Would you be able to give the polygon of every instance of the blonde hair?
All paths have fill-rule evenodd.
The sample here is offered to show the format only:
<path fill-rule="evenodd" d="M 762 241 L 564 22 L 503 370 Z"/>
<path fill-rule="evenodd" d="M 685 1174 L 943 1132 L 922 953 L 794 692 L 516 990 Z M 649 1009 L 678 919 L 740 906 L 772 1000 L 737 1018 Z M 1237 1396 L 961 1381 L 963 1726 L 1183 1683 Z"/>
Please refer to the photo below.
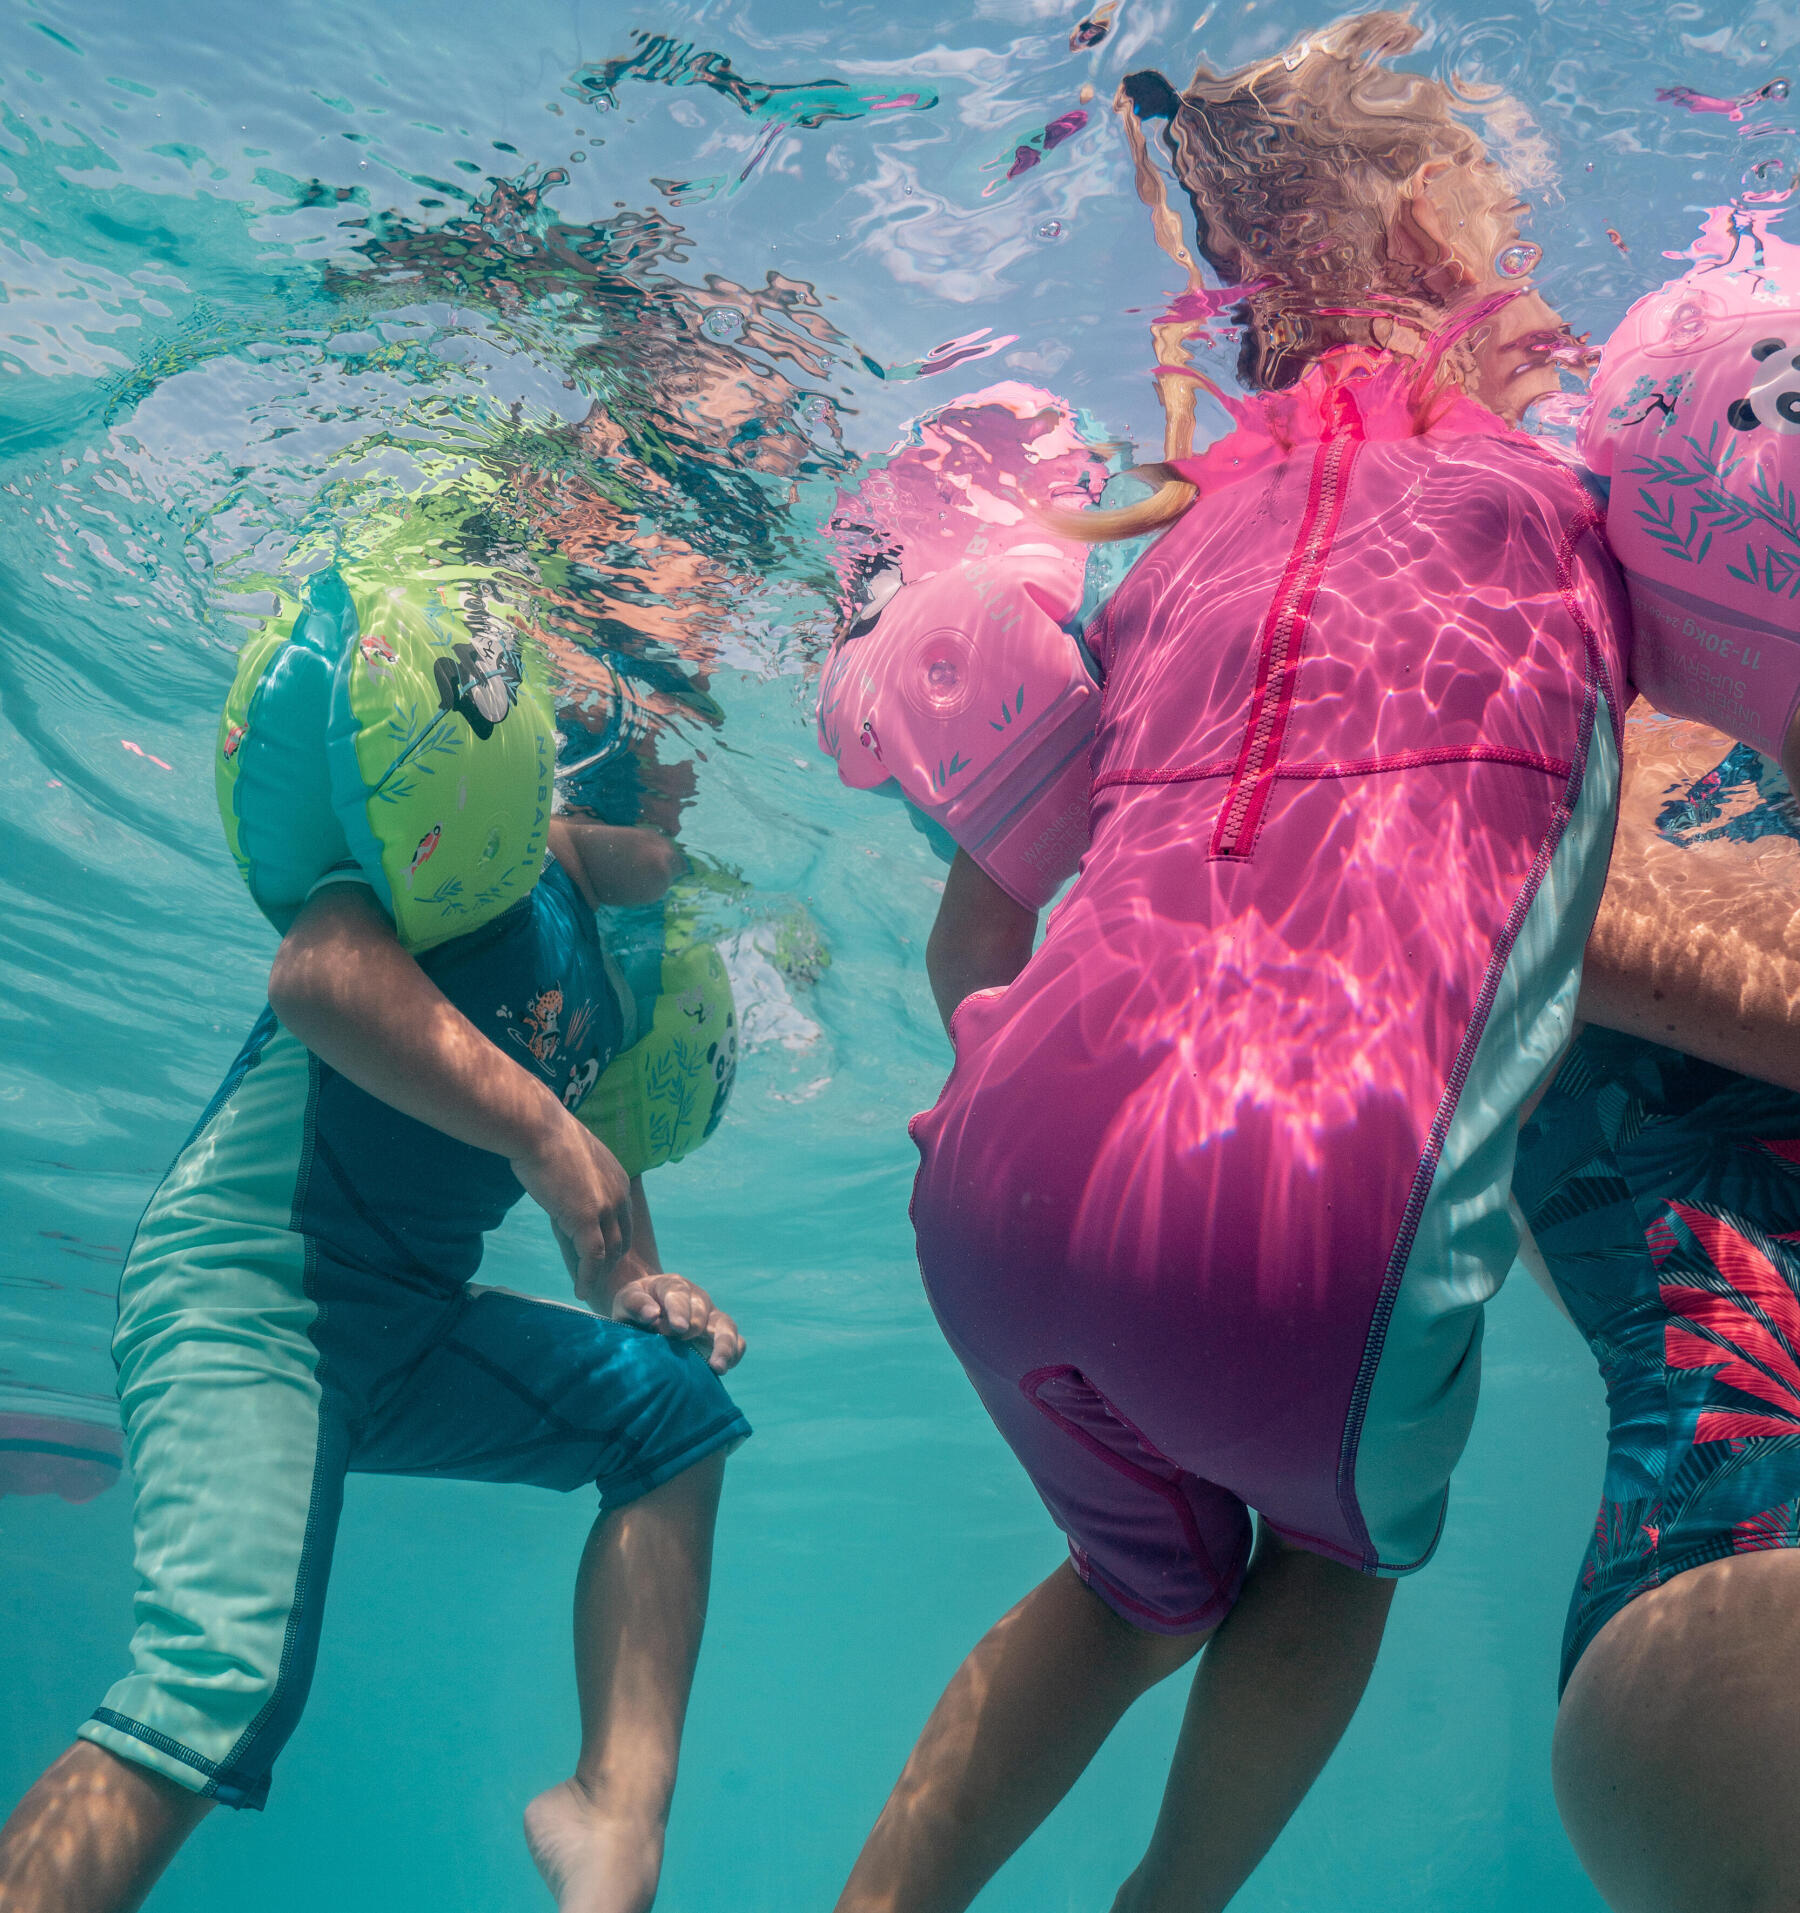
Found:
<path fill-rule="evenodd" d="M 1245 286 L 1238 379 L 1253 391 L 1289 386 L 1322 354 L 1344 344 L 1387 345 L 1425 357 L 1430 379 L 1461 372 L 1459 348 L 1433 349 L 1447 301 L 1433 279 L 1440 267 L 1396 258 L 1388 240 L 1424 169 L 1435 163 L 1491 171 L 1496 202 L 1509 194 L 1507 177 L 1461 114 L 1483 113 L 1533 171 L 1541 170 L 1528 116 L 1504 94 L 1457 91 L 1429 76 L 1395 71 L 1384 62 L 1417 46 L 1423 32 L 1405 12 L 1377 11 L 1341 20 L 1276 54 L 1221 76 L 1202 64 L 1182 93 L 1155 70 L 1127 75 L 1114 102 L 1132 153 L 1138 194 L 1150 209 L 1158 242 L 1198 292 L 1203 282 L 1145 138 L 1144 121 L 1161 119 L 1174 172 L 1193 211 L 1199 253 L 1227 287 Z M 1153 325 L 1167 462 L 1186 457 L 1193 447 L 1196 388 L 1218 390 L 1187 364 L 1188 322 Z M 1055 530 L 1090 543 L 1135 536 L 1173 522 L 1195 500 L 1196 488 L 1168 473 L 1153 496 L 1123 510 L 1056 515 Z"/>

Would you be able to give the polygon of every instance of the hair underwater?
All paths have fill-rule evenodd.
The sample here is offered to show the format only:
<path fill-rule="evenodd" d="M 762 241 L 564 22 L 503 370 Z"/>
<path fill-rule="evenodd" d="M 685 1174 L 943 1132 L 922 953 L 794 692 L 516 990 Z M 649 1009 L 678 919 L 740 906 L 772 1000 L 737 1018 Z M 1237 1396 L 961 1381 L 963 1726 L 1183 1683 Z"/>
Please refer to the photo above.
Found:
<path fill-rule="evenodd" d="M 1183 92 L 1155 69 L 1128 74 L 1113 101 L 1133 156 L 1138 195 L 1149 209 L 1158 244 L 1188 276 L 1187 303 L 1215 308 L 1146 138 L 1145 123 L 1159 120 L 1174 173 L 1192 209 L 1199 254 L 1227 288 L 1243 288 L 1236 314 L 1244 323 L 1238 377 L 1252 391 L 1290 386 L 1321 354 L 1343 344 L 1396 344 L 1411 334 L 1423 355 L 1442 321 L 1444 299 L 1430 268 L 1392 258 L 1388 237 L 1393 220 L 1428 165 L 1493 167 L 1481 138 L 1457 115 L 1511 106 L 1503 95 L 1467 96 L 1428 76 L 1395 71 L 1385 62 L 1416 47 L 1423 31 L 1405 12 L 1377 11 L 1341 20 L 1278 53 L 1223 75 L 1201 65 Z M 1185 459 L 1193 450 L 1196 387 L 1213 384 L 1189 365 L 1186 342 L 1195 325 L 1179 298 L 1170 316 L 1152 325 L 1158 395 L 1165 414 L 1164 460 Z M 1059 535 L 1094 544 L 1138 536 L 1172 523 L 1197 497 L 1195 486 L 1170 474 L 1151 496 L 1125 509 L 1043 514 Z"/>

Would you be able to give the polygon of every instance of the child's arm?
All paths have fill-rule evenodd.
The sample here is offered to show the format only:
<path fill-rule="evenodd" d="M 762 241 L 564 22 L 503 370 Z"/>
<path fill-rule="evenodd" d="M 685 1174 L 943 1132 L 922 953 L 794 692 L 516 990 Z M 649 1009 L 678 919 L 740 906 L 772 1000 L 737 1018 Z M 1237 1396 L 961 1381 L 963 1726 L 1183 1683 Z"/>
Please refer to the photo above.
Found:
<path fill-rule="evenodd" d="M 1638 706 L 1627 721 L 1619 824 L 1604 899 L 1586 949 L 1577 1017 L 1787 1088 L 1800 1091 L 1800 848 L 1761 787 L 1742 781 L 1714 798 L 1728 822 L 1739 812 L 1775 812 L 1775 819 L 1734 834 L 1714 815 L 1664 824 L 1671 800 L 1698 788 L 1730 753 L 1733 740 L 1698 723 L 1647 718 Z"/>
<path fill-rule="evenodd" d="M 927 946 L 927 968 L 937 1006 L 947 1031 L 957 1006 L 973 991 L 1008 984 L 1020 973 L 1031 954 L 1038 921 L 1037 912 L 1022 906 L 984 872 L 967 851 L 957 849 Z"/>
<path fill-rule="evenodd" d="M 634 827 L 621 827 L 560 815 L 550 821 L 550 848 L 592 909 L 604 904 L 632 905 L 656 902 L 689 867 L 681 847 L 654 830 Z"/>
<path fill-rule="evenodd" d="M 393 1107 L 470 1145 L 506 1156 L 527 1192 L 545 1209 L 567 1250 L 577 1294 L 598 1311 L 697 1339 L 692 1315 L 710 1316 L 710 1304 L 683 1310 L 681 1326 L 625 1258 L 632 1240 L 634 1206 L 630 1181 L 612 1153 L 565 1109 L 555 1092 L 502 1053 L 456 1009 L 401 947 L 368 889 L 349 883 L 321 890 L 303 906 L 278 953 L 270 974 L 269 1001 L 283 1025 L 332 1069 Z"/>

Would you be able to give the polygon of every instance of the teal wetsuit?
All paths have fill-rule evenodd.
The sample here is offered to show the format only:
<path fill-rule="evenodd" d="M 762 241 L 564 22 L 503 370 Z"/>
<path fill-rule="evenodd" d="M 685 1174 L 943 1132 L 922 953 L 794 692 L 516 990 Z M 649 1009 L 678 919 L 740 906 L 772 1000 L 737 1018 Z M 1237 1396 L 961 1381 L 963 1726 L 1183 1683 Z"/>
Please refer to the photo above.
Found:
<path fill-rule="evenodd" d="M 346 1471 L 435 1475 L 571 1489 L 596 1482 L 605 1508 L 618 1508 L 750 1432 L 719 1380 L 693 1350 L 578 1307 L 470 1285 L 489 1231 L 523 1193 L 507 1162 L 395 1111 L 319 1062 L 266 1010 L 144 1215 L 123 1272 L 115 1354 L 136 1509 L 137 1600 L 132 1669 L 80 1730 L 82 1737 L 234 1807 L 264 1804 L 273 1761 L 298 1720 L 312 1675 Z M 554 861 L 533 891 L 490 925 L 425 953 L 421 967 L 474 1025 L 573 1104 L 620 1048 L 623 1020 L 592 914 Z"/>

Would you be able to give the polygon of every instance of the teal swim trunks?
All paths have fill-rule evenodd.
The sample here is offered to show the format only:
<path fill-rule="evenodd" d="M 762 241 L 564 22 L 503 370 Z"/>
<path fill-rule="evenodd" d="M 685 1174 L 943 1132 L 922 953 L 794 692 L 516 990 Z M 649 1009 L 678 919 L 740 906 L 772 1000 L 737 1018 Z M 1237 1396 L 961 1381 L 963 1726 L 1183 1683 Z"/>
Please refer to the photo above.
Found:
<path fill-rule="evenodd" d="M 471 1285 L 484 1235 L 522 1193 L 503 1158 L 465 1146 L 369 1097 L 319 1062 L 266 1012 L 143 1217 L 123 1273 L 115 1348 L 127 1457 L 136 1490 L 134 1542 L 139 1578 L 131 1670 L 79 1730 L 81 1737 L 228 1806 L 263 1806 L 274 1760 L 298 1721 L 312 1677 L 346 1472 L 528 1483 L 565 1492 L 596 1483 L 604 1510 L 619 1508 L 750 1433 L 722 1384 L 696 1351 L 566 1304 Z M 621 1018 L 592 917 L 554 864 L 530 896 L 486 928 L 426 954 L 421 963 L 462 1012 L 570 1101 L 583 1096 L 618 1046 Z"/>

